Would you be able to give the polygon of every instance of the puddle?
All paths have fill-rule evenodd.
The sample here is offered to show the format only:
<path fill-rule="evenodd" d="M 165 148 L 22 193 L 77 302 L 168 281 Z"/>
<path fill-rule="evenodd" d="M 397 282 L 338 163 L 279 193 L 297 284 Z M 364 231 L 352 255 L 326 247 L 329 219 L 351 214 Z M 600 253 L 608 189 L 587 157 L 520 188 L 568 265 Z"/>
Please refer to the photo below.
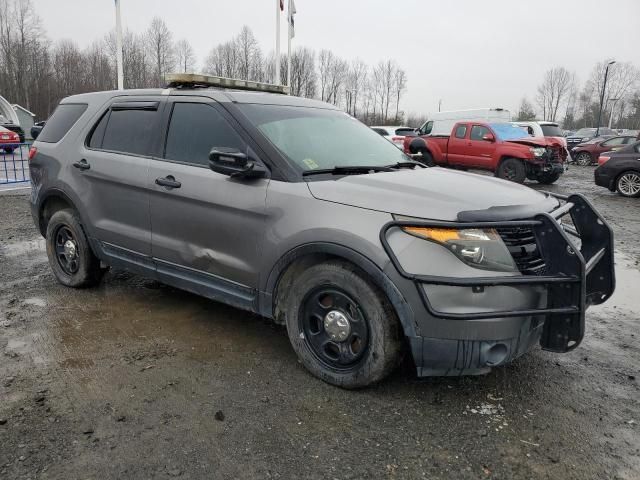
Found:
<path fill-rule="evenodd" d="M 41 239 L 14 243 L 10 244 L 0 245 L 0 255 L 10 258 L 16 257 L 37 251 L 46 252 L 46 245 L 45 241 L 42 237 Z"/>
<path fill-rule="evenodd" d="M 47 306 L 47 302 L 44 299 L 40 298 L 32 297 L 34 298 L 28 298 L 22 302 L 26 305 L 30 305 L 43 308 Z"/>
<path fill-rule="evenodd" d="M 631 311 L 635 311 L 640 310 L 640 269 L 630 257 L 617 251 L 615 257 L 616 287 L 613 296 L 602 305 L 591 307 L 594 309 L 623 309 Z"/>

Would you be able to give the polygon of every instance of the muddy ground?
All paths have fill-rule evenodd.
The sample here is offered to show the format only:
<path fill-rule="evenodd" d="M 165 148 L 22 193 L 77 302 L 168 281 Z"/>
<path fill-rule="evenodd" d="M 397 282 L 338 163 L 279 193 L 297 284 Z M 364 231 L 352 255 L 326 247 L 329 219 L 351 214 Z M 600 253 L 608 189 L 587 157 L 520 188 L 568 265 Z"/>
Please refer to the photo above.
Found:
<path fill-rule="evenodd" d="M 612 224 L 617 235 L 618 292 L 606 305 L 589 310 L 586 340 L 576 351 L 561 356 L 536 349 L 513 364 L 482 377 L 417 379 L 406 366 L 380 385 L 363 391 L 344 391 L 322 383 L 303 370 L 289 346 L 286 333 L 251 315 L 123 272 L 111 271 L 98 289 L 75 291 L 58 286 L 49 269 L 42 241 L 32 225 L 25 195 L 0 195 L 0 479 L 232 478 L 255 479 L 469 478 L 640 479 L 640 321 L 640 201 L 625 199 L 592 185 L 592 168 L 573 168 L 553 189 L 560 192 L 585 192 Z"/>

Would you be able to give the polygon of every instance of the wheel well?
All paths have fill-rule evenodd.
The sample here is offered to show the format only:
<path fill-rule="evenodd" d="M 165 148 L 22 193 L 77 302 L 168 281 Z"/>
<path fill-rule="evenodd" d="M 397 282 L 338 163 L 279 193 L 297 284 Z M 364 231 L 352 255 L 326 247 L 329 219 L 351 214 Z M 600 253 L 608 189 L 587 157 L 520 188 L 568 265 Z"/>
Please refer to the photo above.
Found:
<path fill-rule="evenodd" d="M 47 198 L 40 207 L 39 220 L 39 226 L 41 234 L 45 237 L 48 224 L 51 218 L 57 211 L 65 209 L 73 208 L 73 206 L 68 200 L 61 196 L 54 195 Z"/>
<path fill-rule="evenodd" d="M 293 260 L 281 273 L 275 285 L 273 292 L 273 308 L 274 320 L 276 324 L 285 324 L 284 313 L 278 307 L 278 299 L 281 291 L 287 291 L 294 281 L 297 275 L 309 267 L 332 260 L 338 260 L 349 261 L 341 257 L 333 254 L 316 252 L 308 254 Z"/>

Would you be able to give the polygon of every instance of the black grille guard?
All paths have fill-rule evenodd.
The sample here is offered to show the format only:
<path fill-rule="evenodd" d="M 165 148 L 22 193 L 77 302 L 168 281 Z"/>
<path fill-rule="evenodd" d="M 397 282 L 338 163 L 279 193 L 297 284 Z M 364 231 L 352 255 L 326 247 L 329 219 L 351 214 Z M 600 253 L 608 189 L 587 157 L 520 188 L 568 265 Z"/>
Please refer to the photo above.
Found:
<path fill-rule="evenodd" d="M 603 303 L 613 294 L 615 287 L 613 232 L 608 224 L 583 195 L 565 196 L 547 193 L 561 201 L 561 205 L 550 213 L 540 213 L 528 220 L 512 220 L 469 222 L 422 221 L 393 221 L 386 224 L 380 232 L 380 240 L 392 263 L 401 276 L 414 281 L 424 304 L 430 314 L 436 317 L 453 320 L 476 320 L 494 318 L 533 316 L 545 315 L 545 322 L 540 343 L 543 349 L 556 352 L 567 352 L 577 347 L 584 337 L 586 311 L 589 306 Z M 439 228 L 493 228 L 532 227 L 541 255 L 546 265 L 546 276 L 521 275 L 497 277 L 478 277 L 466 278 L 410 274 L 403 269 L 391 248 L 387 239 L 388 230 L 407 226 Z M 546 287 L 547 295 L 547 306 L 542 308 L 471 313 L 448 313 L 436 311 L 430 303 L 421 284 L 466 287 L 505 286 L 503 285 Z M 560 220 L 570 214 L 574 227 L 560 224 Z M 570 240 L 570 236 L 580 238 L 581 246 L 579 251 Z"/>

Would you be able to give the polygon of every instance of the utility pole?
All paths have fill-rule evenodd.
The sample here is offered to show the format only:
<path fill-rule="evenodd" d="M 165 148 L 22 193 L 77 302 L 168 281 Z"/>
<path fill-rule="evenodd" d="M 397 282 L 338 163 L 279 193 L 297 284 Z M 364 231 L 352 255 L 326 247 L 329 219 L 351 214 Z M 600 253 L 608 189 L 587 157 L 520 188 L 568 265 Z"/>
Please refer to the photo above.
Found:
<path fill-rule="evenodd" d="M 280 75 L 280 18 L 284 0 L 275 0 L 276 6 L 276 44 L 275 75 L 275 79 L 274 84 L 279 85 L 281 84 Z"/>
<path fill-rule="evenodd" d="M 604 101 L 606 86 L 608 75 L 609 67 L 616 63 L 614 59 L 608 63 L 606 67 L 603 85 L 601 94 L 599 111 L 597 127 L 596 133 L 596 137 L 599 137 L 600 126 Z"/>
<path fill-rule="evenodd" d="M 116 20 L 116 48 L 117 76 L 118 90 L 124 90 L 124 81 L 123 58 L 123 41 L 122 30 L 121 17 L 120 0 L 115 0 Z"/>

